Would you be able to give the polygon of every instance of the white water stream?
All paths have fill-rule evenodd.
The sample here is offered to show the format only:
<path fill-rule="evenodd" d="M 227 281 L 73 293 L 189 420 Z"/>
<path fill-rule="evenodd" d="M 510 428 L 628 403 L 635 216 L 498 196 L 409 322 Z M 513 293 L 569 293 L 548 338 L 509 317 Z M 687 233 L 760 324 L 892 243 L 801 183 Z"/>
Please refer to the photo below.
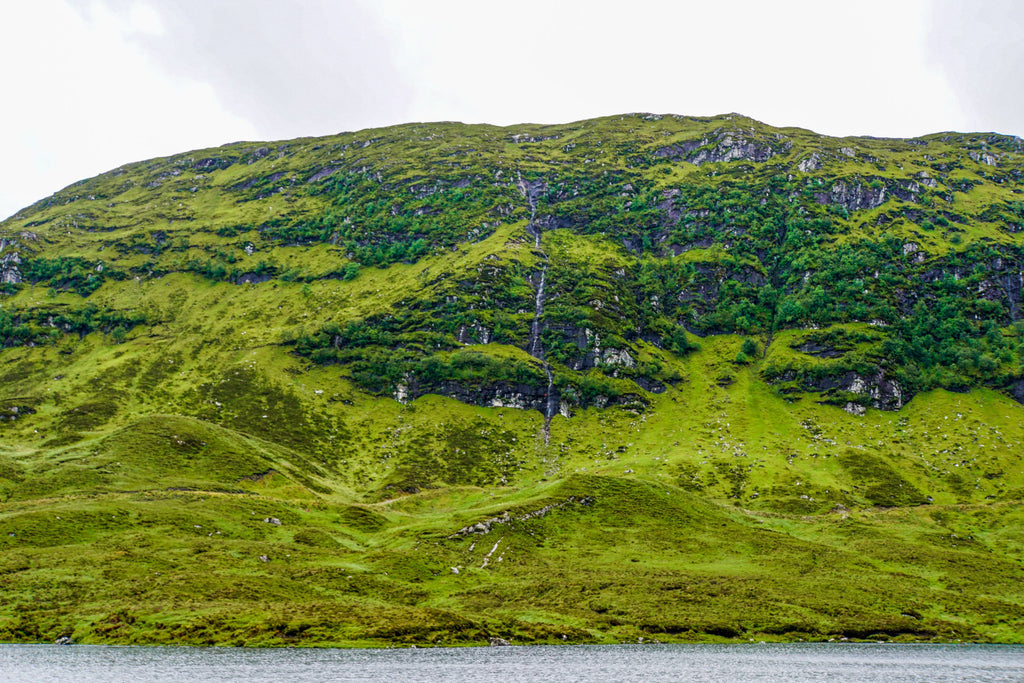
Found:
<path fill-rule="evenodd" d="M 535 315 L 530 328 L 530 338 L 528 352 L 531 356 L 540 360 L 547 379 L 546 402 L 543 413 L 545 418 L 543 433 L 545 447 L 550 443 L 550 423 L 558 408 L 558 401 L 555 391 L 553 374 L 546 360 L 543 345 L 540 340 L 541 320 L 543 316 L 547 265 L 548 258 L 541 246 L 541 230 L 535 221 L 536 213 L 536 197 L 537 185 L 527 184 L 518 173 L 518 188 L 530 207 L 530 217 L 527 227 L 527 233 L 534 237 L 535 250 L 539 252 L 545 262 L 541 270 L 539 282 L 536 287 L 535 304 Z"/>

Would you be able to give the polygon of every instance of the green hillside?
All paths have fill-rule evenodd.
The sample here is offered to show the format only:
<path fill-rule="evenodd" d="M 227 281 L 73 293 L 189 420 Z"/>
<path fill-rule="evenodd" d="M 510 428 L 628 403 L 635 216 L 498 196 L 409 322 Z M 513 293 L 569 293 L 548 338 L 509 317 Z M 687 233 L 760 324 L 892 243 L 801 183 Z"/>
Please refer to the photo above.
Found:
<path fill-rule="evenodd" d="M 1024 141 L 1003 135 L 945 133 L 913 139 L 829 138 L 796 128 L 776 129 L 738 115 L 703 118 L 633 114 L 555 126 L 417 124 L 275 143 L 239 143 L 125 166 L 66 188 L 0 223 L 0 640 L 253 645 L 534 642 L 868 639 L 1024 642 L 1024 310 Z"/>

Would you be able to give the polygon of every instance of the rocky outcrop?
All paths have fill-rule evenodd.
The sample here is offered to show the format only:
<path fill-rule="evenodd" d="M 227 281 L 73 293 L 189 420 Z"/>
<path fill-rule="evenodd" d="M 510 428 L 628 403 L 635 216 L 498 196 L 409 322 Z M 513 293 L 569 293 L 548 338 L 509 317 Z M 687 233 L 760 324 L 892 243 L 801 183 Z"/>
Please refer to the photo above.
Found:
<path fill-rule="evenodd" d="M 35 414 L 37 410 L 27 405 L 17 404 L 15 405 L 0 406 L 0 424 L 7 421 L 12 422 L 29 415 Z"/>
<path fill-rule="evenodd" d="M 819 204 L 844 207 L 847 211 L 853 211 L 873 209 L 883 205 L 891 198 L 917 203 L 923 191 L 922 182 L 932 187 L 938 185 L 935 181 L 927 177 L 919 180 L 909 179 L 896 181 L 878 178 L 852 178 L 836 180 L 828 190 L 815 193 L 815 199 Z"/>
<path fill-rule="evenodd" d="M 666 225 L 673 225 L 677 224 L 684 214 L 686 210 L 685 205 L 679 203 L 678 199 L 682 193 L 680 189 L 676 188 L 667 189 L 662 192 L 662 201 L 656 206 L 666 217 Z"/>
<path fill-rule="evenodd" d="M 996 157 L 990 153 L 983 151 L 971 150 L 968 154 L 972 160 L 978 163 L 991 166 L 997 166 L 997 157 Z"/>
<path fill-rule="evenodd" d="M 894 197 L 901 200 L 909 202 L 918 202 L 923 190 L 920 183 L 915 180 L 905 180 L 887 183 L 887 188 L 890 194 Z"/>
<path fill-rule="evenodd" d="M 273 275 L 266 273 L 258 274 L 253 272 L 250 272 L 239 275 L 234 281 L 235 284 L 256 284 L 266 282 L 273 279 Z"/>
<path fill-rule="evenodd" d="M 820 358 L 836 358 L 845 354 L 842 351 L 826 344 L 821 344 L 813 341 L 809 341 L 793 347 L 800 352 Z"/>
<path fill-rule="evenodd" d="M 446 396 L 467 404 L 488 407 L 500 407 L 524 410 L 537 410 L 543 413 L 547 408 L 548 394 L 545 386 L 501 381 L 482 384 L 472 384 L 449 380 L 432 383 L 423 383 L 414 379 L 397 387 L 394 397 L 402 403 L 430 394 Z"/>
<path fill-rule="evenodd" d="M 200 159 L 194 163 L 193 168 L 200 170 L 211 171 L 222 170 L 232 165 L 237 159 L 228 155 L 221 157 L 211 157 Z"/>
<path fill-rule="evenodd" d="M 307 179 L 306 183 L 313 183 L 318 182 L 327 178 L 343 169 L 339 166 L 327 166 L 329 167 L 322 168 L 314 173 Z"/>
<path fill-rule="evenodd" d="M 767 284 L 768 280 L 764 274 L 753 267 L 747 266 L 734 267 L 719 263 L 698 263 L 694 264 L 695 273 L 692 282 L 679 296 L 680 303 L 692 302 L 694 306 L 694 315 L 698 316 L 714 310 L 719 300 L 719 291 L 723 284 L 728 280 L 759 288 Z M 716 333 L 721 331 L 710 329 L 701 329 L 696 327 L 690 331 L 701 334 Z"/>
<path fill-rule="evenodd" d="M 11 252 L 0 256 L 0 284 L 19 285 L 22 281 L 22 276 L 18 266 L 22 262 L 18 252 Z"/>
<path fill-rule="evenodd" d="M 975 292 L 977 298 L 1004 304 L 1009 321 L 1024 319 L 1024 263 L 1008 256 L 997 256 L 987 264 L 991 274 L 977 283 Z M 941 265 L 923 272 L 918 276 L 921 282 L 929 284 L 939 282 L 947 278 L 957 281 L 969 276 L 973 270 L 964 266 L 948 265 Z"/>
<path fill-rule="evenodd" d="M 1020 379 L 1008 386 L 1006 392 L 1019 403 L 1024 404 L 1024 379 Z"/>
<path fill-rule="evenodd" d="M 556 134 L 550 135 L 531 135 L 524 133 L 520 134 L 514 134 L 508 137 L 508 141 L 514 144 L 533 143 L 559 139 L 560 135 Z"/>
<path fill-rule="evenodd" d="M 502 381 L 478 384 L 465 383 L 453 380 L 425 383 L 410 379 L 407 383 L 399 384 L 392 396 L 402 404 L 429 394 L 445 396 L 470 405 L 485 407 L 510 408 L 522 410 L 536 410 L 547 416 L 550 409 L 548 387 L 542 384 L 515 383 Z M 636 408 L 646 406 L 648 402 L 637 393 L 628 393 L 615 396 L 598 395 L 586 400 L 576 398 L 570 401 L 558 393 L 555 398 L 559 413 L 566 417 L 572 416 L 572 408 L 604 407 L 619 406 Z M 579 396 L 579 392 L 573 392 L 573 396 Z M 663 390 L 661 383 L 655 383 Z"/>
<path fill-rule="evenodd" d="M 851 403 L 857 404 L 868 403 L 876 409 L 891 411 L 900 410 L 909 398 L 898 382 L 886 376 L 885 371 L 879 367 L 873 374 L 862 374 L 851 370 L 839 374 L 816 377 L 804 375 L 795 371 L 785 371 L 773 381 L 798 382 L 805 391 L 819 392 L 845 406 Z M 861 397 L 857 402 L 849 400 L 851 394 Z"/>
<path fill-rule="evenodd" d="M 699 140 L 686 141 L 662 147 L 654 151 L 654 156 L 674 160 L 687 161 L 696 165 L 712 163 L 737 161 L 766 162 L 780 152 L 788 151 L 792 145 L 791 141 L 780 136 L 771 141 L 758 138 L 749 131 L 743 130 L 721 130 Z"/>
<path fill-rule="evenodd" d="M 608 348 L 603 351 L 601 358 L 601 364 L 631 368 L 635 367 L 635 362 L 632 356 L 627 349 Z"/>
<path fill-rule="evenodd" d="M 803 159 L 796 165 L 801 172 L 807 173 L 812 171 L 819 170 L 822 166 L 822 161 L 820 156 L 816 153 L 812 153 L 809 157 Z"/>
<path fill-rule="evenodd" d="M 653 393 L 663 393 L 666 388 L 663 383 L 653 378 L 640 376 L 632 371 L 638 366 L 634 355 L 636 351 L 630 348 L 603 347 L 600 333 L 591 329 L 570 324 L 553 324 L 544 326 L 545 333 L 558 332 L 563 343 L 575 345 L 579 352 L 577 356 L 566 361 L 565 366 L 575 371 L 585 371 L 593 368 L 604 367 L 606 374 L 612 368 L 612 377 L 628 377 L 644 390 Z M 662 340 L 658 335 L 642 335 L 643 340 L 661 348 Z"/>
<path fill-rule="evenodd" d="M 492 329 L 475 322 L 469 325 L 461 325 L 458 330 L 456 337 L 459 343 L 464 344 L 489 344 L 493 338 L 493 334 Z"/>
<path fill-rule="evenodd" d="M 18 267 L 22 262 L 19 252 L 13 250 L 19 246 L 17 240 L 6 238 L 0 238 L 0 285 L 17 285 L 21 283 L 23 278 Z M 31 233 L 23 233 L 23 235 L 30 235 L 34 238 L 36 236 Z"/>
<path fill-rule="evenodd" d="M 818 204 L 840 206 L 849 211 L 878 208 L 888 200 L 885 184 L 867 185 L 861 182 L 849 182 L 838 179 L 827 192 L 821 192 L 814 195 Z"/>
<path fill-rule="evenodd" d="M 654 156 L 661 158 L 666 158 L 674 161 L 683 160 L 687 160 L 703 145 L 708 144 L 708 138 L 701 140 L 686 141 L 662 147 L 654 151 Z"/>
<path fill-rule="evenodd" d="M 1001 257 L 997 257 L 989 264 L 994 274 L 978 283 L 978 297 L 990 301 L 997 301 L 1005 305 L 1010 321 L 1021 320 L 1022 316 L 1022 297 L 1024 297 L 1024 263 Z"/>

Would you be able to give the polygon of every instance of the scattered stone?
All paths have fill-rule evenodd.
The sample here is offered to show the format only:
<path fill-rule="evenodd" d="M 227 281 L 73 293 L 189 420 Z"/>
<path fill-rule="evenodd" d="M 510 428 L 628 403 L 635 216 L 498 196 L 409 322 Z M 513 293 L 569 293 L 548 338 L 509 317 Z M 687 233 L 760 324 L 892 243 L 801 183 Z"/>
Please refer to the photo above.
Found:
<path fill-rule="evenodd" d="M 852 415 L 857 416 L 863 416 L 866 412 L 866 408 L 862 405 L 852 402 L 847 402 L 843 408 L 844 411 Z"/>
<path fill-rule="evenodd" d="M 283 524 L 281 522 L 278 518 L 274 517 L 268 517 L 263 520 L 266 524 L 267 523 L 279 526 Z"/>
<path fill-rule="evenodd" d="M 65 636 L 61 636 L 54 641 L 56 645 L 72 645 L 73 643 L 72 639 L 68 636 L 64 635 Z"/>
<path fill-rule="evenodd" d="M 270 561 L 270 558 L 266 555 L 260 555 L 258 558 L 259 561 L 265 563 Z"/>
<path fill-rule="evenodd" d="M 511 644 L 510 642 L 500 637 L 492 636 L 489 640 L 489 644 L 491 647 L 502 646 L 510 646 Z"/>
<path fill-rule="evenodd" d="M 452 538 L 472 534 L 488 534 L 494 525 L 507 525 L 517 521 L 521 522 L 544 517 L 552 511 L 574 504 L 586 507 L 591 505 L 595 502 L 594 498 L 587 496 L 580 497 L 570 496 L 564 501 L 559 503 L 553 503 L 536 510 L 514 517 L 506 510 L 501 516 L 495 517 L 464 527 L 450 537 Z"/>

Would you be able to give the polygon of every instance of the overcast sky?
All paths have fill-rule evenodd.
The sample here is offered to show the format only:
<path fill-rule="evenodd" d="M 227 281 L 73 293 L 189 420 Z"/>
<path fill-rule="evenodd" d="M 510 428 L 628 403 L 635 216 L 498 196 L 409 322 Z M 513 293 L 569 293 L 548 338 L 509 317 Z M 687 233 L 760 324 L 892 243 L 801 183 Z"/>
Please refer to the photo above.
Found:
<path fill-rule="evenodd" d="M 451 120 L 505 124 L 524 122 L 555 123 L 633 111 L 703 115 L 736 111 L 775 125 L 796 125 L 831 135 L 915 136 L 943 130 L 1024 132 L 1024 3 L 1013 0 L 748 0 L 632 0 L 628 2 L 516 0 L 2 0 L 0 8 L 0 218 L 73 182 L 127 162 L 245 139 L 272 140 L 331 133 L 411 121 Z"/>

